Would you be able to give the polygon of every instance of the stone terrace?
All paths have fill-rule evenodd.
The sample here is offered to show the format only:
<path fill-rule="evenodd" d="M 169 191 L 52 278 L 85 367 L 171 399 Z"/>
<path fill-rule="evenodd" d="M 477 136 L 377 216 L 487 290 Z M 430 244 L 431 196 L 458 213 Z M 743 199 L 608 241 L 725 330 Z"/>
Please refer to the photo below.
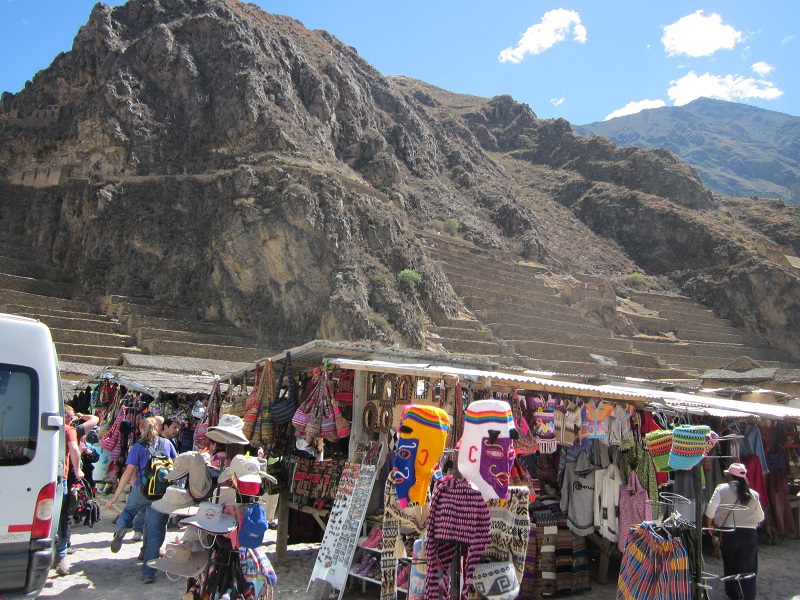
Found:
<path fill-rule="evenodd" d="M 0 244 L 0 311 L 35 318 L 48 325 L 51 330 L 61 362 L 103 366 L 117 364 L 123 352 L 129 354 L 145 353 L 154 355 L 177 356 L 217 360 L 251 362 L 266 356 L 268 351 L 247 333 L 227 323 L 200 321 L 192 311 L 168 306 L 151 299 L 110 295 L 93 302 L 78 297 L 66 274 L 62 273 L 44 253 L 34 250 L 20 238 L 8 235 Z"/>
<path fill-rule="evenodd" d="M 785 353 L 760 345 L 726 321 L 715 317 L 711 311 L 685 298 L 639 293 L 630 299 L 645 307 L 646 316 L 624 313 L 642 334 L 624 337 L 584 316 L 577 302 L 569 303 L 562 287 L 552 287 L 547 267 L 523 263 L 519 256 L 486 251 L 459 240 L 427 232 L 417 232 L 429 256 L 439 264 L 467 309 L 463 317 L 436 324 L 431 330 L 430 345 L 451 352 L 480 355 L 511 366 L 589 376 L 605 375 L 638 377 L 648 379 L 674 379 L 698 376 L 703 370 L 724 366 L 737 357 L 746 355 L 764 365 L 797 368 Z M 600 279 L 588 276 L 581 296 L 588 302 L 602 298 L 601 292 L 593 291 Z"/>

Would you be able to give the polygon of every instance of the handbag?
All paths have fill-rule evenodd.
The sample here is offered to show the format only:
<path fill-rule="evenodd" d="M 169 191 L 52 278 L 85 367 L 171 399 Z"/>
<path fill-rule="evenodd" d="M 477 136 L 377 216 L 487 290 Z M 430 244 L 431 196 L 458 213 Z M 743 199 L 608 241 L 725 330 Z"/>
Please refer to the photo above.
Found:
<path fill-rule="evenodd" d="M 509 485 L 516 487 L 520 486 L 528 488 L 529 499 L 529 503 L 534 501 L 537 496 L 537 490 L 539 489 L 539 485 L 538 481 L 534 480 L 522 462 L 517 458 L 515 458 L 511 471 Z"/>
<path fill-rule="evenodd" d="M 342 413 L 341 408 L 336 400 L 333 406 L 337 437 L 338 436 L 341 440 L 349 436 L 351 428 L 350 423 Z"/>
<path fill-rule="evenodd" d="M 292 370 L 291 355 L 287 352 L 282 368 L 281 373 L 277 380 L 271 410 L 272 419 L 275 424 L 282 425 L 286 424 L 292 421 L 297 408 L 296 400 L 297 394 L 297 388 L 296 383 L 293 378 Z M 284 379 L 288 379 L 287 388 L 283 388 Z"/>
<path fill-rule="evenodd" d="M 274 386 L 272 364 L 272 360 L 268 359 L 264 366 L 262 373 L 262 380 L 264 384 L 262 387 L 263 393 L 262 398 L 260 418 L 260 443 L 262 446 L 269 447 L 273 444 L 275 437 L 275 429 L 272 415 L 271 396 Z"/>
<path fill-rule="evenodd" d="M 259 415 L 261 404 L 261 390 L 263 375 L 260 379 L 258 367 L 256 364 L 253 389 L 247 397 L 246 401 L 245 412 L 242 417 L 243 421 L 242 434 L 249 440 L 252 438 L 256 421 Z M 245 372 L 244 376 L 246 379 L 247 375 Z"/>
<path fill-rule="evenodd" d="M 519 433 L 519 437 L 514 442 L 514 447 L 518 456 L 523 456 L 532 454 L 538 450 L 538 443 L 522 413 L 520 402 L 517 392 L 515 391 L 512 397 L 511 402 L 512 413 L 516 427 Z"/>

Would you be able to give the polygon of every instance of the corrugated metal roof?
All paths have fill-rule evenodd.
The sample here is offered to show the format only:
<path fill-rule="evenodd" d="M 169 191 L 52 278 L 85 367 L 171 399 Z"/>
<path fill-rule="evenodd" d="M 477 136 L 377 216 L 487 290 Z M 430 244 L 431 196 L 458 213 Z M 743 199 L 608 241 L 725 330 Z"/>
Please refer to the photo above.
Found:
<path fill-rule="evenodd" d="M 220 374 L 248 368 L 252 363 L 239 361 L 229 361 L 188 357 L 123 353 L 120 364 L 121 366 L 165 372 L 170 372 L 204 374 Z"/>
<path fill-rule="evenodd" d="M 367 360 L 375 358 L 391 358 L 398 363 L 419 362 L 425 361 L 429 364 L 434 362 L 458 365 L 480 367 L 484 369 L 494 369 L 500 367 L 500 364 L 473 356 L 465 355 L 435 353 L 383 347 L 362 342 L 336 342 L 325 340 L 314 340 L 303 345 L 286 350 L 272 357 L 267 357 L 257 362 L 259 366 L 263 365 L 268 358 L 272 358 L 274 364 L 282 364 L 288 351 L 291 355 L 293 368 L 304 370 L 319 366 L 324 359 L 345 358 L 351 358 L 359 360 Z M 248 366 L 232 370 L 222 377 L 223 380 L 231 378 L 238 378 L 246 371 L 252 371 L 255 363 L 250 363 Z"/>
<path fill-rule="evenodd" d="M 92 382 L 97 382 L 103 379 L 109 379 L 132 390 L 144 392 L 156 398 L 161 393 L 199 393 L 210 394 L 216 376 L 182 373 L 170 373 L 159 371 L 132 369 L 123 367 L 109 367 L 95 373 L 92 377 L 84 379 L 79 387 L 84 387 Z"/>
<path fill-rule="evenodd" d="M 399 364 L 386 361 L 370 360 L 365 361 L 341 358 L 330 362 L 349 369 L 392 372 L 423 376 L 440 375 L 458 376 L 482 384 L 488 380 L 494 385 L 505 385 L 548 392 L 623 401 L 636 404 L 654 406 L 665 406 L 694 413 L 722 417 L 750 417 L 757 416 L 774 419 L 789 419 L 800 421 L 800 409 L 774 405 L 713 398 L 700 395 L 625 387 L 612 385 L 598 386 L 573 382 L 559 381 L 495 371 L 486 371 L 431 364 Z"/>
<path fill-rule="evenodd" d="M 777 368 L 757 368 L 742 372 L 724 369 L 716 369 L 708 370 L 702 373 L 701 379 L 709 379 L 740 382 L 745 381 L 761 381 L 775 378 Z"/>

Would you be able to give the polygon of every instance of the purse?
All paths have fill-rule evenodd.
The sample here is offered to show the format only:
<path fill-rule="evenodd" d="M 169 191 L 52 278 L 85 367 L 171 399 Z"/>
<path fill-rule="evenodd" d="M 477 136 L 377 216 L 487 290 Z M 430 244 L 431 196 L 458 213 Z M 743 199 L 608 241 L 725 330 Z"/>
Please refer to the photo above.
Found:
<path fill-rule="evenodd" d="M 519 437 L 514 442 L 514 447 L 518 456 L 523 456 L 532 454 L 538 450 L 538 443 L 522 413 L 519 397 L 515 391 L 512 397 L 511 402 L 512 413 L 516 427 L 519 433 Z"/>
<path fill-rule="evenodd" d="M 296 396 L 297 398 L 297 385 L 293 378 L 292 370 L 291 355 L 287 352 L 279 378 L 277 379 L 275 391 L 271 408 L 271 414 L 274 424 L 283 425 L 292 421 L 297 409 Z M 286 389 L 283 388 L 284 378 L 288 378 L 288 383 Z"/>
<path fill-rule="evenodd" d="M 243 421 L 242 434 L 249 440 L 252 438 L 256 421 L 260 412 L 261 402 L 261 388 L 263 376 L 259 379 L 259 372 L 257 364 L 255 368 L 254 383 L 253 388 L 247 397 L 246 401 L 245 412 L 242 417 Z M 245 372 L 244 377 L 248 377 Z"/>

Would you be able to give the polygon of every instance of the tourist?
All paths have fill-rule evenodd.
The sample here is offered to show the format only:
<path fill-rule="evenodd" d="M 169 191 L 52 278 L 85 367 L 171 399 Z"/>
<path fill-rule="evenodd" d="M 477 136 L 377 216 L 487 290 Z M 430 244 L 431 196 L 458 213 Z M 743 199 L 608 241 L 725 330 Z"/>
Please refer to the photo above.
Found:
<path fill-rule="evenodd" d="M 116 529 L 111 544 L 111 550 L 114 554 L 119 551 L 125 536 L 132 526 L 135 517 L 141 509 L 145 509 L 143 567 L 143 582 L 152 584 L 156 570 L 147 565 L 147 560 L 158 558 L 161 546 L 166 536 L 166 529 L 169 516 L 154 510 L 147 510 L 153 501 L 145 498 L 141 490 L 141 481 L 150 458 L 150 453 L 156 451 L 160 443 L 164 454 L 174 460 L 177 455 L 175 449 L 169 441 L 159 437 L 157 433 L 158 424 L 154 418 L 146 418 L 141 421 L 140 429 L 141 433 L 138 442 L 131 447 L 126 463 L 126 468 L 121 478 L 114 495 L 106 504 L 106 508 L 110 509 L 116 501 L 127 483 L 132 480 L 131 490 L 124 508 L 118 519 Z"/>
<path fill-rule="evenodd" d="M 72 516 L 69 512 L 69 504 L 67 500 L 67 496 L 71 487 L 74 483 L 82 480 L 84 476 L 81 466 L 81 457 L 78 434 L 73 424 L 74 414 L 68 404 L 65 409 L 64 427 L 65 431 L 66 447 L 64 470 L 63 474 L 65 479 L 64 499 L 63 499 L 58 523 L 57 540 L 55 548 L 55 557 L 53 568 L 59 576 L 65 576 L 69 574 L 69 566 L 67 560 L 67 555 L 70 542 Z"/>
<path fill-rule="evenodd" d="M 733 463 L 725 472 L 726 482 L 717 486 L 705 512 L 706 525 L 710 527 L 712 523 L 721 530 L 721 542 L 724 576 L 752 573 L 756 574 L 758 570 L 758 553 L 757 526 L 765 519 L 758 493 L 749 487 L 746 467 L 740 463 Z M 756 576 L 739 580 L 725 581 L 725 593 L 732 600 L 756 600 Z M 725 509 L 732 505 L 744 507 L 737 510 Z"/>

